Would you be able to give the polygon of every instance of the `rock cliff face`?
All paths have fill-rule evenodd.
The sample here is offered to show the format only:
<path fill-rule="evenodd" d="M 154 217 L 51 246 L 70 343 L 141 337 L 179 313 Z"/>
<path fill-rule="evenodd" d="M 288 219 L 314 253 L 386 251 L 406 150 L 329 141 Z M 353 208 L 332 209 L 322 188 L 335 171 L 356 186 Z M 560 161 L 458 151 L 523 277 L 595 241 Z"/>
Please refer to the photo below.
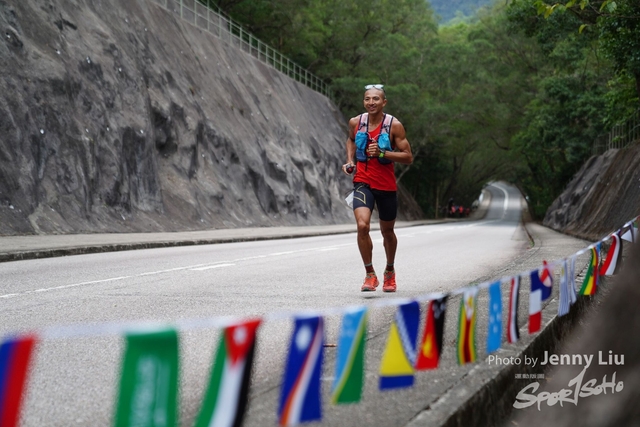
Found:
<path fill-rule="evenodd" d="M 353 220 L 343 198 L 351 183 L 339 170 L 344 160 L 345 119 L 327 98 L 294 81 L 238 49 L 194 27 L 149 0 L 0 0 L 0 211 L 0 234 L 148 231 L 166 231 L 255 226 L 343 223 Z"/>
<path fill-rule="evenodd" d="M 600 156 L 593 156 L 574 177 L 565 190 L 548 209 L 543 224 L 551 228 L 588 239 L 597 240 L 620 227 L 627 221 L 640 214 L 640 144 L 620 150 L 612 149 Z"/>

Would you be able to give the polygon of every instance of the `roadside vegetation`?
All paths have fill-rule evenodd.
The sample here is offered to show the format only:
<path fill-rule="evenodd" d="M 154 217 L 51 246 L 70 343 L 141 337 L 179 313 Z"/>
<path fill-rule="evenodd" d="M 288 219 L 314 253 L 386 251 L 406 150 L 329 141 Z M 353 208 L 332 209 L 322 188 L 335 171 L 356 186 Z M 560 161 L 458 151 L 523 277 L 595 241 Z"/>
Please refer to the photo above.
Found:
<path fill-rule="evenodd" d="M 387 109 L 405 124 L 416 161 L 409 167 L 397 166 L 399 179 L 430 217 L 452 197 L 459 203 L 469 205 L 487 181 L 504 178 L 518 185 L 527 196 L 536 217 L 540 217 L 590 155 L 593 141 L 617 123 L 638 113 L 640 88 L 640 3 L 636 0 L 574 0 L 557 3 L 534 0 L 500 0 L 492 7 L 482 8 L 473 19 L 440 27 L 429 4 L 423 0 L 204 0 L 222 9 L 256 35 L 332 85 L 335 101 L 347 118 L 360 113 L 364 84 L 384 83 L 389 101 Z"/>

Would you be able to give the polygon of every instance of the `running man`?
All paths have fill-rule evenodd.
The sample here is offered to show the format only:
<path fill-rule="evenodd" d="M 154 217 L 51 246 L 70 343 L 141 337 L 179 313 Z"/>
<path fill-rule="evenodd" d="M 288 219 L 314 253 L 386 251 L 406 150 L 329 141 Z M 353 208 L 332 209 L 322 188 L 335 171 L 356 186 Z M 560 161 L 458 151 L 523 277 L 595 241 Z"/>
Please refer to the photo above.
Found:
<path fill-rule="evenodd" d="M 383 238 L 387 264 L 384 273 L 383 292 L 396 292 L 396 282 L 394 265 L 397 243 L 394 227 L 397 213 L 397 188 L 394 170 L 394 162 L 412 164 L 413 157 L 404 127 L 398 120 L 383 111 L 387 101 L 383 84 L 365 85 L 364 106 L 366 112 L 349 120 L 349 134 L 346 143 L 347 162 L 343 167 L 343 173 L 351 174 L 355 166 L 353 210 L 357 225 L 357 243 L 367 273 L 360 291 L 375 291 L 379 282 L 372 264 L 373 244 L 369 233 L 371 216 L 375 205 L 378 211 L 380 222 L 380 228 Z"/>

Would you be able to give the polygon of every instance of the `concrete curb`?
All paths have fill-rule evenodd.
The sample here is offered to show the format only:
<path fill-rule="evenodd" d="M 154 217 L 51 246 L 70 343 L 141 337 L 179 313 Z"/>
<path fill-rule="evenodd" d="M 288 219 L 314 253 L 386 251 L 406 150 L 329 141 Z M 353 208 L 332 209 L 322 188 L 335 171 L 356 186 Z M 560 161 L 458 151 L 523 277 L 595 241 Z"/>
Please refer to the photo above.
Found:
<path fill-rule="evenodd" d="M 323 232 L 296 234 L 286 234 L 274 236 L 251 236 L 220 238 L 193 240 L 176 240 L 153 242 L 141 242 L 122 244 L 104 244 L 63 248 L 0 253 L 0 262 L 8 262 L 12 261 L 56 257 L 85 254 L 146 249 L 185 246 L 256 241 L 279 239 L 285 239 L 326 235 L 345 234 L 353 231 L 335 231 L 333 232 Z"/>
<path fill-rule="evenodd" d="M 308 230 L 307 227 L 283 227 L 286 231 L 273 233 L 273 230 L 259 228 L 250 230 L 243 230 L 243 234 L 232 236 L 221 236 L 206 238 L 182 238 L 154 240 L 150 238 L 146 240 L 142 237 L 137 241 L 118 243 L 92 243 L 58 247 L 42 248 L 30 250 L 10 249 L 0 252 L 0 262 L 6 262 L 86 254 L 145 249 L 214 244 L 285 239 L 355 233 L 355 224 L 338 225 L 331 230 L 331 226 L 315 231 Z M 403 228 L 424 225 L 440 224 L 450 222 L 461 222 L 471 220 L 466 218 L 460 219 L 445 218 L 437 220 L 423 220 L 407 222 L 398 222 L 395 228 Z M 379 229 L 379 223 L 371 223 L 371 230 Z M 123 241 L 129 238 L 127 234 L 123 234 Z M 150 233 L 151 236 L 163 233 Z M 218 230 L 223 233 L 230 230 Z"/>
<path fill-rule="evenodd" d="M 452 427 L 491 426 L 501 426 L 512 411 L 517 393 L 535 379 L 520 381 L 515 379 L 515 373 L 541 373 L 541 369 L 527 369 L 522 365 L 490 365 L 486 360 L 476 366 L 461 383 L 455 386 L 413 419 L 407 426 L 411 427 L 426 426 Z M 556 298 L 542 311 L 545 326 L 541 332 L 534 336 L 527 335 L 527 331 L 521 331 L 521 344 L 516 348 L 501 349 L 497 354 L 501 358 L 518 358 L 523 362 L 527 356 L 539 359 L 545 350 L 554 353 L 563 339 L 570 333 L 598 297 L 580 298 L 572 308 L 569 314 L 560 318 L 556 316 L 558 303 Z M 452 402 L 462 402 L 457 405 L 452 411 Z"/>
<path fill-rule="evenodd" d="M 521 381 L 515 378 L 515 373 L 533 373 L 538 374 L 544 372 L 540 367 L 528 368 L 523 363 L 519 365 L 491 365 L 487 356 L 485 360 L 479 362 L 463 379 L 435 401 L 430 404 L 412 420 L 405 427 L 415 427 L 434 426 L 443 427 L 502 426 L 505 420 L 513 411 L 513 403 L 518 392 L 535 379 Z M 537 335 L 529 335 L 526 325 L 520 328 L 520 339 L 517 344 L 501 348 L 494 354 L 502 359 L 514 357 L 524 361 L 525 357 L 540 358 L 545 350 L 554 353 L 563 340 L 574 328 L 593 304 L 600 298 L 601 292 L 592 298 L 580 297 L 567 316 L 557 317 L 558 297 L 554 298 L 542 310 L 543 328 Z M 531 235 L 527 229 L 527 235 Z"/>

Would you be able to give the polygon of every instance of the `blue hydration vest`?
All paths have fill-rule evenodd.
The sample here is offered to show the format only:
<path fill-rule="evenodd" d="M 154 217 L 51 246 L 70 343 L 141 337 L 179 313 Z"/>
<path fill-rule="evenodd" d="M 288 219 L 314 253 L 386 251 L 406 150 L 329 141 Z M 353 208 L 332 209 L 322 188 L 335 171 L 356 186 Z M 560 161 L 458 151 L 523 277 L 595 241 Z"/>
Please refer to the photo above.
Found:
<path fill-rule="evenodd" d="M 360 162 L 366 162 L 367 158 L 366 149 L 369 142 L 370 142 L 368 130 L 368 113 L 364 113 L 360 115 L 358 128 L 355 136 L 356 152 L 356 159 Z M 384 113 L 381 131 L 377 142 L 378 146 L 381 151 L 392 151 L 392 149 L 389 135 L 394 117 Z M 378 161 L 382 164 L 388 164 L 392 161 L 383 157 L 384 158 L 378 158 Z"/>

